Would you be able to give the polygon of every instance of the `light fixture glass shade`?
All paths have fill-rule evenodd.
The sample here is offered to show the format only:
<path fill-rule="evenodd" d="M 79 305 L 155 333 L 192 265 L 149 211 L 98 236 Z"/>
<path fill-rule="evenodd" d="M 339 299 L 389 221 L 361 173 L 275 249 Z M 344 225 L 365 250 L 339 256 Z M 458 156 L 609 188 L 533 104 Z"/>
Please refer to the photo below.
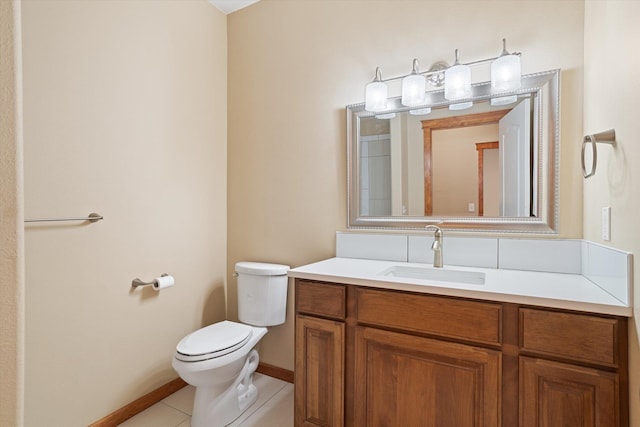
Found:
<path fill-rule="evenodd" d="M 365 110 L 372 112 L 380 112 L 386 110 L 387 108 L 388 89 L 386 84 L 382 81 L 382 77 L 380 68 L 376 67 L 374 80 L 365 86 Z"/>
<path fill-rule="evenodd" d="M 465 102 L 461 103 L 450 104 L 448 109 L 454 111 L 467 109 L 472 107 L 473 106 L 473 102 Z"/>
<path fill-rule="evenodd" d="M 376 115 L 375 116 L 376 119 L 392 119 L 396 117 L 396 113 L 394 112 L 389 112 L 391 113 L 387 113 Z"/>
<path fill-rule="evenodd" d="M 472 97 L 471 78 L 471 74 L 470 67 L 467 65 L 459 64 L 458 59 L 458 51 L 456 48 L 455 55 L 456 57 L 454 65 L 445 71 L 445 86 L 444 95 L 447 100 L 457 100 Z"/>
<path fill-rule="evenodd" d="M 515 90 L 521 87 L 521 62 L 519 54 L 510 54 L 506 49 L 506 39 L 502 38 L 503 48 L 501 55 L 491 63 L 491 89 L 492 93 L 506 92 Z M 497 103 L 494 104 L 492 99 L 492 105 L 506 105 L 508 100 L 516 101 L 511 97 L 503 97 L 506 99 L 494 101 Z"/>
<path fill-rule="evenodd" d="M 426 93 L 426 78 L 419 73 L 419 67 L 418 60 L 414 58 L 412 73 L 402 79 L 402 94 L 401 101 L 402 105 L 410 107 L 421 105 L 425 103 Z"/>
<path fill-rule="evenodd" d="M 471 81 L 470 67 L 465 65 L 454 65 L 445 71 L 445 98 L 448 100 L 455 100 L 469 98 L 472 96 Z"/>
<path fill-rule="evenodd" d="M 386 84 L 382 82 L 378 81 L 373 81 L 366 85 L 365 94 L 365 110 L 372 112 L 378 112 L 386 110 L 387 105 L 388 89 Z"/>
<path fill-rule="evenodd" d="M 414 109 L 409 111 L 409 114 L 412 115 L 427 115 L 431 113 L 431 108 L 429 107 L 423 107 L 425 108 Z"/>
<path fill-rule="evenodd" d="M 411 74 L 411 75 L 404 77 L 402 81 L 402 97 L 401 101 L 404 106 L 408 106 L 410 107 L 424 104 L 426 88 L 426 79 L 424 76 L 417 74 Z"/>
<path fill-rule="evenodd" d="M 512 96 L 497 97 L 491 98 L 490 103 L 491 106 L 499 106 L 508 105 L 516 102 L 518 98 L 517 95 L 510 95 Z"/>
<path fill-rule="evenodd" d="M 521 87 L 521 63 L 519 55 L 507 54 L 499 57 L 491 63 L 491 89 L 492 93 L 505 92 L 515 90 Z"/>

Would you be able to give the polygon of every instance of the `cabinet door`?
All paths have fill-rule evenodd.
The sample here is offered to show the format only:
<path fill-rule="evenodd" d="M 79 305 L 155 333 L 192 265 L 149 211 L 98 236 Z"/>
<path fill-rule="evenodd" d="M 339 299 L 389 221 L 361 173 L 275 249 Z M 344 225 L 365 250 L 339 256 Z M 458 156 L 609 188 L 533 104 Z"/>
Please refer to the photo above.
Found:
<path fill-rule="evenodd" d="M 356 425 L 374 427 L 499 427 L 500 402 L 501 353 L 498 351 L 358 326 L 356 333 L 355 402 Z"/>
<path fill-rule="evenodd" d="M 335 321 L 315 318 L 297 314 L 296 319 L 295 383 L 295 427 L 309 426 L 340 427 L 344 425 L 344 323 Z"/>
<path fill-rule="evenodd" d="M 520 427 L 616 427 L 620 425 L 618 416 L 617 375 L 608 372 L 534 358 L 520 357 Z"/>

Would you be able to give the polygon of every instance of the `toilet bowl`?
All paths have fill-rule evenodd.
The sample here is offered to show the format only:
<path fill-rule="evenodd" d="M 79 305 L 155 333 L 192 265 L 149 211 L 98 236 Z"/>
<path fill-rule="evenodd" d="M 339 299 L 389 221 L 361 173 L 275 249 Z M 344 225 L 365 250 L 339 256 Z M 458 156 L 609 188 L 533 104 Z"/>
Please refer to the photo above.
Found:
<path fill-rule="evenodd" d="M 230 424 L 257 400 L 259 391 L 252 382 L 252 376 L 258 366 L 259 356 L 254 347 L 267 332 L 267 327 L 284 323 L 286 310 L 287 278 L 286 273 L 290 267 L 284 265 L 249 262 L 236 263 L 236 271 L 238 279 L 238 313 L 241 323 L 226 320 L 200 329 L 185 336 L 177 345 L 172 364 L 174 369 L 184 381 L 196 388 L 191 424 L 192 427 L 221 427 Z"/>

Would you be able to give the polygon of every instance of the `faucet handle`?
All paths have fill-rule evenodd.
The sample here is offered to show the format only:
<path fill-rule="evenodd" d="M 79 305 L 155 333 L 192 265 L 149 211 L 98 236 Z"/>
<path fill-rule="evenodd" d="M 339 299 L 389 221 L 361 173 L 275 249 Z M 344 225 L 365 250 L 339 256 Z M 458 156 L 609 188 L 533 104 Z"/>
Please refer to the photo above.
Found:
<path fill-rule="evenodd" d="M 442 230 L 439 226 L 431 224 L 425 226 L 425 230 L 427 231 L 431 231 L 431 230 L 435 231 L 435 235 L 436 237 L 440 237 L 443 235 L 443 231 Z"/>

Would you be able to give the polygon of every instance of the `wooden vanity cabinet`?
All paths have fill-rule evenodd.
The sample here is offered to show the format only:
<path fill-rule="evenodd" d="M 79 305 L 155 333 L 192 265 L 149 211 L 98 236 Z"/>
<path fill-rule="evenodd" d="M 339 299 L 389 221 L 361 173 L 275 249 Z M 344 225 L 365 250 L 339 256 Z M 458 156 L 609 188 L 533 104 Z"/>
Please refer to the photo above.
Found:
<path fill-rule="evenodd" d="M 574 427 L 628 427 L 626 318 L 579 313 L 513 304 L 448 297 L 296 279 L 295 426 L 402 427 Z"/>

